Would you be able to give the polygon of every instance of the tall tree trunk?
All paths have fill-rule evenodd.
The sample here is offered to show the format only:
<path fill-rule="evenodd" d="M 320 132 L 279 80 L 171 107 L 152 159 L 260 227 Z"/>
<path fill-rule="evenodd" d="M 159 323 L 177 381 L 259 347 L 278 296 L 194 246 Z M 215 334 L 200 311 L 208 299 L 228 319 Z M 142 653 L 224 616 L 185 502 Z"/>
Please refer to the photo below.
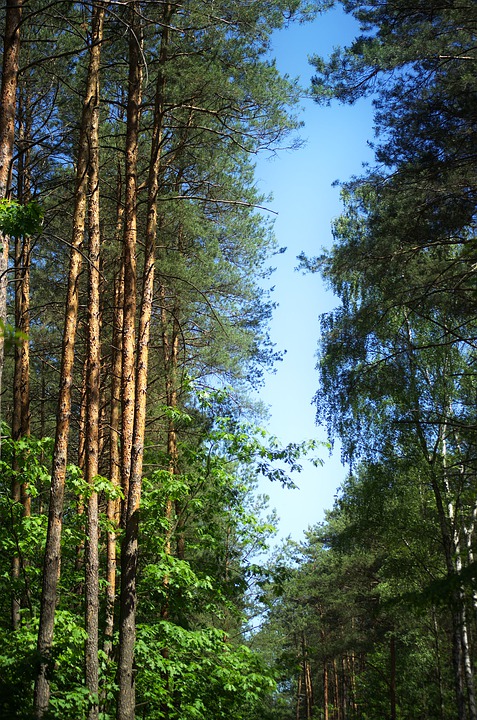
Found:
<path fill-rule="evenodd" d="M 305 693 L 305 700 L 306 720 L 311 720 L 313 711 L 313 691 L 311 673 L 311 669 L 308 654 L 305 636 L 303 631 L 301 640 L 302 646 L 303 681 Z"/>
<path fill-rule="evenodd" d="M 146 402 L 149 362 L 149 349 L 154 283 L 157 222 L 157 197 L 159 190 L 159 182 L 161 158 L 162 130 L 165 79 L 162 71 L 168 39 L 167 21 L 164 25 L 161 41 L 160 70 L 156 88 L 150 164 L 149 162 L 146 236 L 141 303 L 139 319 L 137 349 L 136 390 L 134 408 L 134 428 L 132 442 L 125 535 L 121 553 L 121 609 L 118 720 L 133 720 L 135 708 L 135 680 L 133 672 L 134 648 L 136 633 L 136 587 L 138 552 L 139 512 L 141 497 L 145 431 L 146 427 Z M 138 48 L 136 44 L 130 54 L 136 66 L 131 67 L 139 95 L 140 88 L 139 58 L 134 58 Z M 169 4 L 163 9 L 167 17 L 169 11 Z M 124 325 L 126 329 L 126 305 L 125 301 Z M 131 81 L 130 90 L 135 86 Z M 124 270 L 127 274 L 127 263 Z M 123 363 L 126 356 L 123 352 Z"/>
<path fill-rule="evenodd" d="M 138 553 L 139 512 L 141 496 L 146 416 L 146 403 L 148 376 L 150 333 L 154 285 L 155 256 L 157 223 L 157 201 L 161 156 L 164 86 L 165 79 L 160 70 L 156 89 L 152 140 L 148 179 L 147 221 L 141 304 L 138 328 L 136 382 L 134 408 L 134 420 L 125 532 L 125 536 L 121 552 L 120 652 L 119 675 L 118 720 L 134 720 L 135 710 L 135 679 L 133 671 L 134 650 L 136 631 L 136 607 L 137 601 L 136 588 Z M 130 53 L 130 95 L 138 99 L 131 104 L 131 116 L 128 102 L 128 130 L 134 130 L 137 138 L 137 127 L 141 80 L 136 33 Z M 161 43 L 161 67 L 165 59 L 168 34 L 167 22 L 165 23 Z M 124 326 L 125 330 L 123 342 L 126 342 L 126 302 L 125 298 Z M 125 277 L 129 267 L 125 262 Z M 123 364 L 127 356 L 123 351 Z M 124 439 L 124 423 L 123 419 L 123 443 Z M 164 9 L 167 15 L 169 6 Z"/>
<path fill-rule="evenodd" d="M 89 194 L 88 216 L 89 234 L 89 292 L 88 309 L 87 378 L 85 479 L 90 488 L 87 506 L 87 522 L 85 560 L 85 628 L 87 636 L 85 643 L 85 683 L 90 695 L 90 703 L 88 711 L 88 720 L 97 720 L 99 708 L 99 663 L 98 652 L 99 630 L 98 626 L 99 598 L 99 554 L 98 550 L 99 530 L 98 495 L 94 488 L 95 478 L 98 474 L 100 446 L 100 366 L 101 362 L 100 345 L 100 251 L 101 247 L 100 228 L 99 157 L 99 116 L 100 88 L 98 71 L 96 75 L 95 95 L 92 99 L 92 115 L 90 139 L 90 158 L 88 184 Z M 103 34 L 104 7 L 102 3 L 98 10 L 95 40 L 100 48 Z"/>
<path fill-rule="evenodd" d="M 396 697 L 396 652 L 395 637 L 393 633 L 390 638 L 390 702 L 391 720 L 396 720 L 397 717 L 396 712 L 397 708 Z"/>
<path fill-rule="evenodd" d="M 329 720 L 329 681 L 328 664 L 326 658 L 323 663 L 323 716 L 324 720 Z"/>
<path fill-rule="evenodd" d="M 340 704 L 339 681 L 338 670 L 337 666 L 336 659 L 333 659 L 332 665 L 333 669 L 334 687 L 334 703 L 333 701 L 334 709 L 334 716 L 336 720 L 340 720 Z"/>
<path fill-rule="evenodd" d="M 20 26 L 22 14 L 23 0 L 6 0 L 5 9 L 5 27 L 3 47 L 2 77 L 0 91 L 0 199 L 7 198 L 9 194 L 13 159 L 16 104 L 20 47 Z M 0 252 L 0 322 L 4 324 L 0 329 L 0 397 L 1 399 L 4 358 L 4 330 L 7 318 L 7 283 L 9 240 L 8 236 L 0 234 L 1 247 Z M 0 433 L 0 455 L 1 453 L 1 431 Z M 0 421 L 1 419 L 1 405 L 0 407 Z"/>
<path fill-rule="evenodd" d="M 64 327 L 57 416 L 57 422 L 50 493 L 49 515 L 43 574 L 43 581 L 37 649 L 40 658 L 34 697 L 35 716 L 40 719 L 48 709 L 50 693 L 49 671 L 53 638 L 57 589 L 60 573 L 62 516 L 71 409 L 71 395 L 79 296 L 79 278 L 81 267 L 81 248 L 84 236 L 87 199 L 87 182 L 90 157 L 90 140 L 100 61 L 100 45 L 98 38 L 102 23 L 103 9 L 96 5 L 92 9 L 92 28 L 88 72 L 82 113 L 76 175 L 72 239 L 67 289 L 66 311 Z"/>
<path fill-rule="evenodd" d="M 130 3 L 128 99 L 127 104 L 125 172 L 124 265 L 124 299 L 122 363 L 122 436 L 121 475 L 124 500 L 121 522 L 125 530 L 121 551 L 121 574 L 119 643 L 117 720 L 133 720 L 135 711 L 135 680 L 133 666 L 135 639 L 137 540 L 138 514 L 136 505 L 138 489 L 134 486 L 130 491 L 133 445 L 135 406 L 135 332 L 136 310 L 136 245 L 137 223 L 137 161 L 142 77 L 140 47 L 139 2 Z"/>
<path fill-rule="evenodd" d="M 161 308 L 161 334 L 162 338 L 166 402 L 167 406 L 172 409 L 176 409 L 178 404 L 177 389 L 177 369 L 179 345 L 179 313 L 178 302 L 174 300 L 172 311 L 167 307 L 166 289 L 162 284 L 160 288 Z M 176 425 L 172 415 L 168 419 L 167 436 L 167 452 L 169 460 L 169 471 L 172 476 L 176 474 L 178 470 L 177 466 L 178 458 Z M 165 514 L 168 521 L 168 528 L 165 546 L 165 553 L 171 553 L 171 540 L 174 509 L 180 514 L 180 502 L 174 503 L 168 498 L 166 502 Z M 184 543 L 183 536 L 178 541 L 182 558 L 184 553 Z M 170 320 L 169 313 L 173 316 Z"/>
<path fill-rule="evenodd" d="M 470 653 L 466 612 L 465 592 L 459 577 L 459 587 L 455 594 L 457 602 L 454 607 L 453 612 L 454 622 L 455 644 L 460 643 L 461 653 L 461 669 L 463 664 L 465 683 L 470 720 L 477 720 L 477 708 L 475 695 L 473 671 Z M 448 568 L 452 568 L 452 572 L 460 576 L 462 572 L 462 560 L 460 538 L 457 513 L 451 498 L 451 491 L 447 466 L 447 451 L 446 440 L 447 428 L 445 424 L 442 431 L 442 444 L 443 478 L 444 487 L 447 498 L 447 523 L 449 535 L 446 545 L 453 551 L 448 561 Z"/>
<path fill-rule="evenodd" d="M 441 661 L 441 656 L 439 638 L 439 629 L 437 620 L 435 606 L 432 609 L 432 627 L 434 638 L 435 653 L 436 659 L 435 665 L 439 697 L 440 720 L 443 720 L 445 712 L 444 709 L 444 700 L 443 683 Z"/>
<path fill-rule="evenodd" d="M 301 712 L 301 704 L 302 682 L 302 672 L 300 672 L 298 677 L 297 688 L 296 704 L 295 715 L 296 720 L 300 720 Z"/>
<path fill-rule="evenodd" d="M 458 589 L 452 593 L 451 607 L 450 611 L 452 624 L 452 656 L 454 675 L 454 682 L 457 706 L 458 720 L 467 720 L 465 684 L 463 674 L 464 660 L 462 638 L 462 618 L 460 609 L 461 601 L 460 591 Z M 442 491 L 434 467 L 430 467 L 431 482 L 436 502 L 437 512 L 444 552 L 444 557 L 447 571 L 450 577 L 455 576 L 456 572 L 455 559 L 455 551 L 452 531 L 442 496 Z"/>
<path fill-rule="evenodd" d="M 120 451 L 121 389 L 122 345 L 123 319 L 124 289 L 124 266 L 121 258 L 120 270 L 115 279 L 113 321 L 111 379 L 110 418 L 110 481 L 116 487 L 120 487 L 121 483 Z M 114 612 L 116 593 L 116 576 L 117 562 L 116 544 L 117 528 L 119 523 L 120 507 L 118 499 L 110 496 L 107 503 L 107 514 L 108 526 L 106 542 L 106 561 L 107 565 L 106 574 L 106 599 L 104 645 L 104 652 L 110 657 L 112 653 L 114 628 Z M 117 217 L 116 234 L 118 241 L 121 237 L 123 217 L 122 192 L 122 173 L 120 165 L 118 169 L 117 194 Z"/>
<path fill-rule="evenodd" d="M 12 436 L 15 441 L 30 435 L 29 344 L 30 264 L 30 239 L 28 234 L 15 238 L 15 329 L 19 335 L 14 351 L 14 374 Z M 28 95 L 21 92 L 19 106 L 18 198 L 21 204 L 30 201 L 29 154 L 29 141 L 31 133 L 31 123 L 28 110 Z M 26 560 L 21 558 L 19 553 L 15 553 L 12 564 L 13 593 L 12 604 L 12 628 L 17 629 L 20 622 L 20 598 L 15 586 L 20 577 L 21 565 Z M 23 514 L 27 518 L 31 513 L 31 499 L 25 476 L 22 481 L 14 475 L 12 486 L 12 498 L 14 502 L 22 502 Z M 20 470 L 16 455 L 13 460 L 13 468 L 16 473 Z"/>

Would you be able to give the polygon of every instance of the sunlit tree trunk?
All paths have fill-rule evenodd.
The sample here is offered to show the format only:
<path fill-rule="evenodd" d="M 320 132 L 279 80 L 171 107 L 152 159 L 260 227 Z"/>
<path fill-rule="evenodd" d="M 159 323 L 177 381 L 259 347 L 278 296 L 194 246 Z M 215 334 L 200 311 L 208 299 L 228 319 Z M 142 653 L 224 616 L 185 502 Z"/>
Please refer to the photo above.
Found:
<path fill-rule="evenodd" d="M 155 256 L 157 225 L 157 199 L 159 187 L 165 78 L 160 70 L 156 88 L 151 153 L 147 185 L 148 190 L 145 252 L 137 344 L 137 364 L 135 382 L 134 423 L 125 531 L 125 536 L 121 552 L 121 603 L 118 720 L 133 720 L 135 711 L 135 679 L 133 671 L 134 648 L 136 631 L 136 612 L 137 596 L 136 592 L 138 549 L 139 515 L 141 495 L 145 433 L 150 334 L 154 285 Z M 136 102 L 138 107 L 140 96 L 140 72 L 137 43 L 130 50 L 130 92 L 137 87 Z M 165 22 L 161 43 L 160 65 L 164 63 L 169 28 Z M 128 104 L 128 128 L 137 133 L 138 112 L 134 112 L 133 103 L 130 118 Z M 125 301 L 124 324 L 125 330 L 123 342 L 126 342 L 126 305 Z M 166 4 L 165 11 L 167 17 L 170 8 Z M 125 262 L 125 279 L 129 267 Z M 127 356 L 123 351 L 123 364 Z M 128 285 L 125 281 L 125 294 Z M 128 205 L 126 200 L 126 214 Z"/>
<path fill-rule="evenodd" d="M 48 708 L 50 693 L 49 673 L 53 638 L 57 589 L 60 573 L 62 519 L 65 477 L 66 471 L 71 409 L 71 392 L 73 380 L 74 353 L 78 313 L 79 289 L 79 278 L 81 267 L 81 250 L 85 228 L 87 197 L 87 182 L 90 157 L 90 139 L 100 61 L 100 37 L 103 9 L 96 5 L 93 9 L 90 54 L 81 122 L 76 175 L 73 222 L 73 230 L 67 288 L 66 311 L 64 328 L 57 417 L 57 422 L 50 493 L 48 526 L 43 573 L 43 581 L 37 649 L 40 659 L 34 694 L 35 717 L 42 718 Z"/>

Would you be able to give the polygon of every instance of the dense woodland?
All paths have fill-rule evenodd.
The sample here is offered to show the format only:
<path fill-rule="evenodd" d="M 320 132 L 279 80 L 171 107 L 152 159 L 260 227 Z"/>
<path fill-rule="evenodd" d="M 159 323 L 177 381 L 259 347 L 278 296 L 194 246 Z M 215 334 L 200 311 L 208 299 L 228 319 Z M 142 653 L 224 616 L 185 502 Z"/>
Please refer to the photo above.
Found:
<path fill-rule="evenodd" d="M 474 673 L 477 645 L 477 578 L 475 525 L 477 521 L 477 284 L 477 7 L 472 0 L 340 0 L 359 23 L 355 42 L 323 59 L 317 46 L 311 92 L 318 103 L 352 103 L 371 94 L 375 105 L 375 163 L 342 186 L 343 213 L 333 224 L 334 247 L 299 261 L 304 272 L 320 272 L 336 295 L 336 309 L 320 318 L 316 401 L 317 419 L 341 445 L 347 476 L 324 522 L 309 530 L 302 545 L 289 542 L 270 556 L 266 546 L 274 531 L 274 518 L 255 489 L 259 475 L 288 487 L 314 442 L 283 446 L 261 428 L 265 417 L 256 397 L 263 377 L 279 358 L 269 334 L 273 255 L 280 251 L 254 177 L 255 157 L 297 144 L 299 86 L 279 73 L 269 52 L 272 33 L 292 22 L 308 22 L 333 4 L 300 0 L 190 1 L 134 0 L 85 2 L 6 0 L 1 9 L 3 54 L 0 99 L 0 387 L 2 426 L 0 456 L 0 718 L 26 720 L 221 720 L 477 720 Z"/>

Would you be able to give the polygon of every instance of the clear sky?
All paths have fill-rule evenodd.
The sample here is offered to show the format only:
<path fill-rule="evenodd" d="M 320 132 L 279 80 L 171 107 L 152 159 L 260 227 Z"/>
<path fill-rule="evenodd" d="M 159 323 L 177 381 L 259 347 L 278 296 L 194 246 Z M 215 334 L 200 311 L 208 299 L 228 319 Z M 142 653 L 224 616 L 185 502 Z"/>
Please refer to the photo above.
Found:
<path fill-rule="evenodd" d="M 278 364 L 276 374 L 268 377 L 260 396 L 270 409 L 269 430 L 283 442 L 297 442 L 310 438 L 326 440 L 325 430 L 316 427 L 312 398 L 317 389 L 316 351 L 319 334 L 319 315 L 334 307 L 338 301 L 325 289 L 318 275 L 304 275 L 295 271 L 297 255 L 302 251 L 313 257 L 332 243 L 331 220 L 341 212 L 340 189 L 331 185 L 336 180 L 344 181 L 361 172 L 363 162 L 372 161 L 372 153 L 367 142 L 373 138 L 372 108 L 370 101 L 361 101 L 352 107 L 335 104 L 328 108 L 321 107 L 304 97 L 302 118 L 306 124 L 301 133 L 306 145 L 295 151 L 282 151 L 276 158 L 259 160 L 256 174 L 260 189 L 273 194 L 272 209 L 278 213 L 275 230 L 279 245 L 287 247 L 287 252 L 274 260 L 277 269 L 272 278 L 278 306 L 271 327 L 271 335 L 278 348 L 287 351 L 284 360 Z M 323 448 L 324 467 L 316 469 L 309 464 L 296 479 L 300 490 L 285 490 L 269 482 L 260 484 L 260 492 L 270 495 L 270 505 L 276 509 L 280 518 L 279 537 L 303 538 L 303 531 L 322 520 L 325 510 L 332 507 L 335 493 L 347 473 L 339 461 L 339 450 L 330 459 L 327 450 Z M 358 30 L 354 20 L 337 8 L 309 24 L 295 25 L 274 35 L 274 53 L 280 71 L 301 79 L 301 85 L 308 88 L 313 71 L 307 57 L 314 54 L 327 56 L 334 47 L 349 43 Z"/>

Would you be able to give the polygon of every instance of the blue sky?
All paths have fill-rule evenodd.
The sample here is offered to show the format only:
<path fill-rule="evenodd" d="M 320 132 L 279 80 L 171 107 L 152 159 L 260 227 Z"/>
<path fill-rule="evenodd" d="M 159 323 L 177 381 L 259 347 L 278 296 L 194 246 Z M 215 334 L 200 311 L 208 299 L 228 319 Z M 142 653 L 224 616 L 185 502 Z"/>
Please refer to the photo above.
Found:
<path fill-rule="evenodd" d="M 279 303 L 271 327 L 271 335 L 278 348 L 287 351 L 284 360 L 278 364 L 276 374 L 268 377 L 260 396 L 270 410 L 269 430 L 283 442 L 299 442 L 310 437 L 326 441 L 326 433 L 315 425 L 312 399 L 318 385 L 315 356 L 319 334 L 319 315 L 333 308 L 338 302 L 325 288 L 317 275 L 304 275 L 295 271 L 297 255 L 302 251 L 312 256 L 332 243 L 331 222 L 341 212 L 340 189 L 331 185 L 336 180 L 344 181 L 361 172 L 363 162 L 372 161 L 372 153 L 367 143 L 374 137 L 371 102 L 363 100 L 351 107 L 335 104 L 325 109 L 305 97 L 302 102 L 304 127 L 300 135 L 307 143 L 297 151 L 282 151 L 273 159 L 261 158 L 257 165 L 256 177 L 261 191 L 274 194 L 270 208 L 278 213 L 275 230 L 279 245 L 287 247 L 287 252 L 275 259 L 276 271 L 272 279 L 275 290 L 275 300 Z M 270 495 L 270 506 L 276 508 L 280 518 L 279 538 L 291 535 L 294 540 L 302 540 L 305 529 L 323 520 L 325 510 L 332 507 L 335 494 L 346 473 L 339 460 L 339 450 L 329 459 L 327 450 L 323 449 L 324 468 L 316 469 L 309 464 L 296 479 L 299 490 L 285 490 L 268 482 L 260 484 L 260 492 Z M 280 71 L 301 79 L 301 85 L 308 88 L 313 71 L 307 57 L 314 54 L 326 56 L 338 45 L 349 43 L 358 31 L 355 21 L 338 9 L 334 9 L 310 24 L 296 25 L 275 34 L 273 53 Z"/>

